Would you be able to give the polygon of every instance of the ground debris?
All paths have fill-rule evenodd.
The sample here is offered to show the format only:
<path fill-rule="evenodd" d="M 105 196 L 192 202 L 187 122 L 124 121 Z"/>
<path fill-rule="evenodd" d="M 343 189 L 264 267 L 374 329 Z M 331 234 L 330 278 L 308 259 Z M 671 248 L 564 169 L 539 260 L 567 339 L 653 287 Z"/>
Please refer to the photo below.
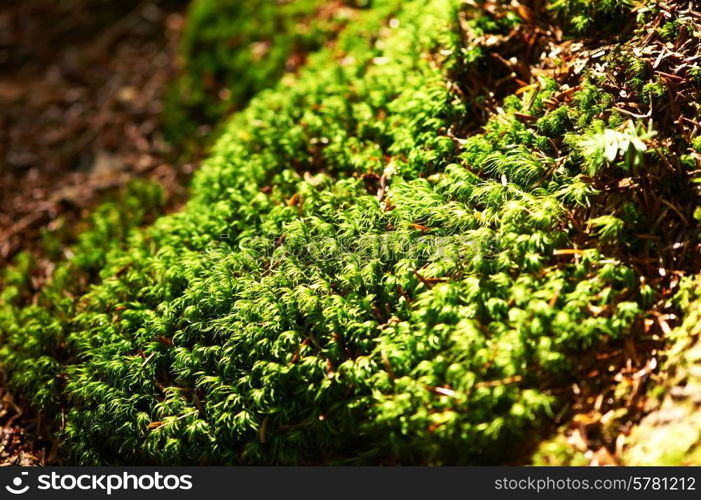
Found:
<path fill-rule="evenodd" d="M 176 73 L 175 55 L 182 26 L 181 3 L 151 2 L 124 2 L 111 10 L 94 4 L 94 0 L 74 0 L 58 4 L 41 0 L 33 2 L 4 2 L 0 10 L 1 46 L 14 49 L 0 51 L 0 190 L 0 263 L 6 262 L 21 250 L 38 250 L 39 231 L 63 217 L 69 225 L 98 202 L 105 192 L 123 185 L 135 177 L 151 177 L 161 182 L 168 192 L 181 192 L 181 172 L 171 165 L 171 148 L 161 136 L 160 123 L 164 88 Z"/>
<path fill-rule="evenodd" d="M 0 466 L 30 466 L 45 465 L 50 443 L 43 438 L 40 428 L 40 421 L 38 417 L 26 414 L 21 409 L 14 401 L 11 395 L 0 387 L 0 423 L 2 427 L 0 431 Z"/>

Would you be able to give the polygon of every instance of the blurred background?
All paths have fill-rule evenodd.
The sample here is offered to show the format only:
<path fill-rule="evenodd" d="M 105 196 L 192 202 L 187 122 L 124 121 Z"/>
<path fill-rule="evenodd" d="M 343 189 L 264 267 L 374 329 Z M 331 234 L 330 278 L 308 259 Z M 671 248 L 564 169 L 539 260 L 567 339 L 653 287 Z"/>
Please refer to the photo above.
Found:
<path fill-rule="evenodd" d="M 51 230 L 59 230 L 58 224 L 69 224 L 105 191 L 122 185 L 134 176 L 154 177 L 177 192 L 181 180 L 172 165 L 173 152 L 163 137 L 160 124 L 165 88 L 178 72 L 177 50 L 187 4 L 186 0 L 3 0 L 0 4 L 0 266 L 20 250 L 32 245 L 38 228 L 53 223 Z"/>

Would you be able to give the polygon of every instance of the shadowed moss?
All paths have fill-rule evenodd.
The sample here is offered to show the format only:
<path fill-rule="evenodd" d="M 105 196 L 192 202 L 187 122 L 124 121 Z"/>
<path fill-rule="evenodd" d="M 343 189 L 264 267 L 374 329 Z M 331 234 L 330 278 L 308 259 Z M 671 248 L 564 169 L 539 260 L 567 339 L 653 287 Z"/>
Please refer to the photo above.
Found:
<path fill-rule="evenodd" d="M 285 72 L 293 72 L 303 65 L 308 54 L 318 49 L 337 35 L 354 15 L 354 8 L 361 6 L 352 0 L 343 1 L 301 0 L 279 2 L 271 0 L 199 0 L 192 3 L 188 13 L 181 49 L 183 64 L 182 75 L 170 91 L 166 103 L 166 130 L 171 140 L 180 144 L 201 141 L 204 134 L 197 131 L 202 126 L 208 131 L 221 119 L 241 107 L 260 90 L 273 86 Z"/>
<path fill-rule="evenodd" d="M 11 382 L 19 396 L 27 395 L 40 411 L 53 416 L 60 410 L 61 389 L 65 370 L 62 364 L 66 359 L 65 345 L 61 344 L 65 330 L 69 328 L 77 309 L 76 298 L 87 291 L 91 283 L 98 279 L 100 271 L 112 254 L 127 244 L 134 229 L 152 220 L 152 216 L 163 213 L 165 203 L 162 189 L 158 184 L 142 181 L 132 181 L 110 201 L 106 201 L 87 218 L 86 226 L 69 252 L 71 256 L 67 261 L 57 263 L 48 284 L 40 290 L 34 290 L 32 279 L 37 263 L 30 253 L 20 253 L 0 275 L 2 290 L 0 297 L 0 323 L 4 339 L 12 338 L 23 343 L 23 354 L 16 356 L 12 342 L 3 343 L 0 356 L 4 359 L 13 360 L 2 368 L 13 367 Z M 47 238 L 45 244 L 47 249 L 63 247 L 63 242 Z"/>

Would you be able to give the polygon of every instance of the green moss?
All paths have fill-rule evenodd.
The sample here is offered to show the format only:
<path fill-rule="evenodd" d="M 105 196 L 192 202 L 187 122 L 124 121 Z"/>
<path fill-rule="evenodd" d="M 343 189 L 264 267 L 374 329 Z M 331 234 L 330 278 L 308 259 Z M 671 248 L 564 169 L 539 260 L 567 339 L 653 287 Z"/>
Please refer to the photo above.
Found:
<path fill-rule="evenodd" d="M 670 43 L 676 41 L 679 34 L 680 28 L 680 22 L 677 20 L 672 20 L 664 23 L 662 26 L 658 28 L 658 32 L 662 39 L 666 42 Z"/>
<path fill-rule="evenodd" d="M 280 2 L 273 0 L 198 0 L 191 3 L 182 44 L 183 74 L 168 95 L 166 103 L 166 130 L 170 139 L 181 144 L 201 137 L 215 124 L 233 110 L 241 109 L 250 98 L 263 89 L 273 86 L 286 71 L 295 71 L 304 61 L 309 53 L 319 48 L 335 36 L 354 15 L 352 10 L 357 5 L 351 0 L 329 4 L 321 0 L 300 0 Z"/>
<path fill-rule="evenodd" d="M 699 137 L 695 137 L 692 141 L 692 146 L 694 150 L 698 153 L 701 153 L 701 136 L 697 136 Z"/>
<path fill-rule="evenodd" d="M 649 69 L 647 63 L 642 59 L 630 54 L 626 54 L 621 56 L 625 61 L 621 60 L 620 62 L 627 68 L 628 81 L 631 88 L 636 92 L 640 92 L 643 86 L 649 80 Z"/>
<path fill-rule="evenodd" d="M 64 449 L 76 463 L 426 463 L 430 464 L 499 463 L 519 456 L 564 404 L 554 389 L 571 387 L 581 356 L 632 335 L 660 294 L 646 284 L 625 253 L 645 244 L 634 231 L 641 225 L 655 237 L 663 232 L 626 191 L 611 198 L 591 176 L 601 175 L 615 185 L 631 176 L 657 175 L 646 145 L 653 136 L 646 124 L 624 123 L 611 108 L 615 98 L 596 78 L 586 78 L 569 99 L 551 100 L 561 88 L 552 80 L 537 80 L 538 95 L 506 97 L 501 113 L 491 117 L 480 132 L 462 138 L 454 125 L 468 120 L 474 110 L 456 94 L 454 78 L 483 57 L 466 46 L 461 17 L 470 6 L 458 0 L 378 0 L 358 11 L 333 43 L 312 54 L 301 71 L 282 76 L 271 70 L 260 82 L 273 88 L 263 92 L 251 81 L 221 80 L 251 103 L 230 119 L 206 162 L 194 178 L 189 202 L 180 212 L 158 218 L 149 228 L 117 234 L 118 245 L 104 245 L 119 224 L 112 211 L 97 212 L 93 232 L 82 238 L 70 263 L 59 269 L 37 305 L 24 306 L 15 299 L 24 283 L 18 281 L 0 304 L 1 359 L 13 386 L 55 419 Z M 578 16 L 624 11 L 624 2 L 556 2 L 553 10 Z M 96 274 L 96 285 L 62 298 L 70 282 L 72 265 Z M 477 11 L 471 17 L 485 30 L 502 30 Z"/>
<path fill-rule="evenodd" d="M 164 201 L 163 192 L 159 185 L 143 181 L 133 181 L 92 213 L 86 223 L 86 227 L 70 251 L 71 258 L 57 264 L 50 281 L 35 297 L 29 283 L 36 264 L 30 254 L 19 254 L 12 264 L 3 270 L 0 279 L 3 289 L 0 299 L 0 323 L 4 341 L 0 354 L 5 368 L 11 368 L 10 380 L 20 396 L 25 395 L 40 409 L 50 415 L 60 410 L 61 390 L 65 368 L 61 363 L 66 361 L 65 335 L 80 307 L 76 302 L 76 297 L 85 293 L 113 252 L 124 246 L 135 228 L 151 220 L 163 211 Z M 24 343 L 20 351 L 15 350 L 17 341 Z"/>
<path fill-rule="evenodd" d="M 583 33 L 595 27 L 601 32 L 605 32 L 607 27 L 615 27 L 630 11 L 634 4 L 633 0 L 555 0 L 548 3 L 548 8 L 561 18 L 574 33 Z"/>
<path fill-rule="evenodd" d="M 697 67 L 693 67 L 689 69 L 691 76 L 695 79 L 697 87 L 701 87 L 701 68 Z"/>
<path fill-rule="evenodd" d="M 562 133 L 568 130 L 570 124 L 569 111 L 567 107 L 561 106 L 539 119 L 536 125 L 538 132 L 546 136 L 551 137 L 562 135 Z"/>
<path fill-rule="evenodd" d="M 646 83 L 642 88 L 641 94 L 643 98 L 643 102 L 649 105 L 655 104 L 661 100 L 665 96 L 666 92 L 663 82 L 658 79 L 657 81 Z"/>
<path fill-rule="evenodd" d="M 538 466 L 588 466 L 590 461 L 581 452 L 574 450 L 570 443 L 568 443 L 562 431 L 553 438 L 543 441 L 533 455 L 532 460 L 532 464 Z"/>
<path fill-rule="evenodd" d="M 605 113 L 610 111 L 613 100 L 613 96 L 606 92 L 600 87 L 598 82 L 588 79 L 584 84 L 582 90 L 576 93 L 573 100 L 579 113 L 578 127 L 582 128 L 592 123 L 595 118 L 599 118 Z"/>

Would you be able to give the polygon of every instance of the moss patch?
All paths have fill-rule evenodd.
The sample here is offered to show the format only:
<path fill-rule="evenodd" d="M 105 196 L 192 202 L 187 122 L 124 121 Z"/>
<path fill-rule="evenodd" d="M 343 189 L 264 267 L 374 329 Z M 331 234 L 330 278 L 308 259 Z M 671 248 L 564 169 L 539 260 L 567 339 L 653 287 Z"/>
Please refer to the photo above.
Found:
<path fill-rule="evenodd" d="M 625 88 L 630 99 L 620 103 L 621 87 L 628 79 L 622 62 L 644 35 L 628 30 L 620 40 L 587 48 L 581 60 L 568 53 L 525 69 L 527 82 L 513 76 L 517 64 L 497 53 L 511 71 L 505 98 L 491 111 L 493 96 L 467 80 L 493 57 L 485 49 L 509 27 L 523 37 L 536 36 L 538 51 L 553 51 L 553 38 L 538 39 L 536 18 L 561 25 L 569 35 L 584 31 L 582 2 L 555 2 L 504 20 L 501 2 L 470 5 L 454 0 L 408 1 L 378 0 L 359 10 L 334 43 L 309 56 L 305 67 L 256 97 L 226 125 L 212 153 L 194 179 L 190 201 L 181 212 L 163 217 L 99 259 L 99 283 L 63 309 L 46 291 L 39 305 L 23 309 L 10 294 L 1 302 L 2 361 L 14 386 L 56 417 L 65 451 L 78 463 L 362 463 L 487 464 L 522 458 L 530 446 L 551 431 L 555 416 L 569 416 L 568 404 L 581 404 L 572 386 L 602 390 L 588 379 L 596 353 L 614 351 L 632 341 L 641 345 L 640 365 L 645 365 L 663 326 L 651 320 L 671 311 L 665 305 L 673 271 L 694 268 L 687 257 L 666 251 L 671 234 L 695 242 L 692 213 L 696 196 L 679 153 L 690 154 L 689 139 L 656 114 L 651 124 L 632 108 L 642 101 L 634 88 Z M 589 17 L 615 9 L 624 23 L 635 24 L 626 2 L 602 3 Z M 627 392 L 601 405 L 596 412 L 617 411 Z"/>

